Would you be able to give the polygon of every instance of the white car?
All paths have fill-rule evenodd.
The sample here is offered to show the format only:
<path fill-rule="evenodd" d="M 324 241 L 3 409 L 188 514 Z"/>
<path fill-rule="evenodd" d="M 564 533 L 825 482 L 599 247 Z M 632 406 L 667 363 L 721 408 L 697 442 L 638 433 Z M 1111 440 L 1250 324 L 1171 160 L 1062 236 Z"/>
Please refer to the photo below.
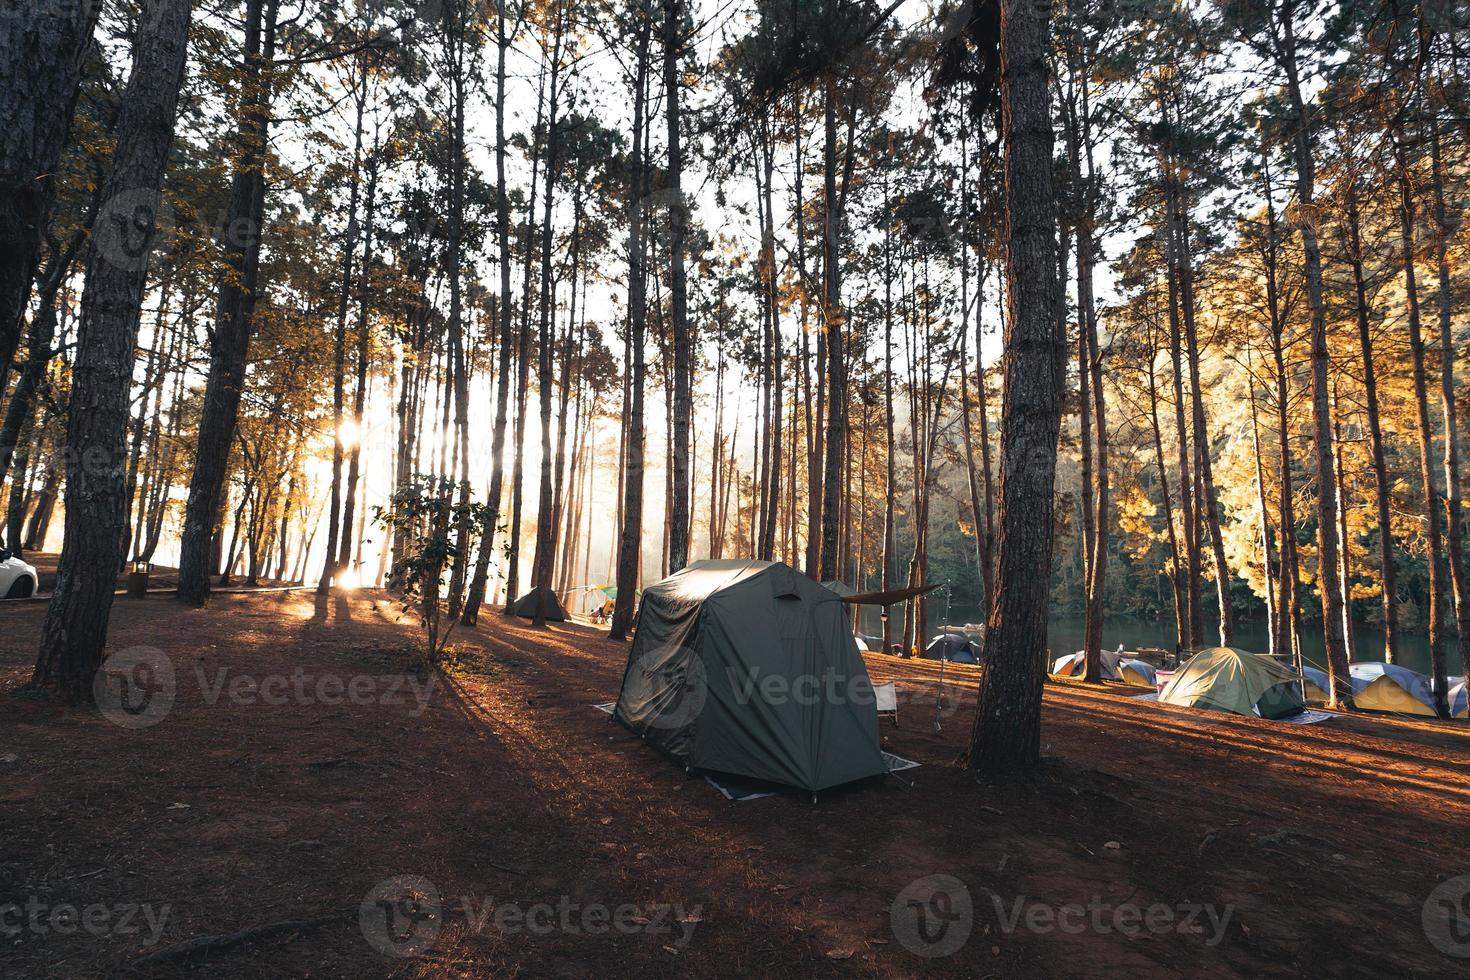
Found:
<path fill-rule="evenodd" d="M 0 597 L 7 599 L 24 599 L 34 595 L 38 585 L 38 575 L 35 567 L 5 550 L 0 550 Z"/>

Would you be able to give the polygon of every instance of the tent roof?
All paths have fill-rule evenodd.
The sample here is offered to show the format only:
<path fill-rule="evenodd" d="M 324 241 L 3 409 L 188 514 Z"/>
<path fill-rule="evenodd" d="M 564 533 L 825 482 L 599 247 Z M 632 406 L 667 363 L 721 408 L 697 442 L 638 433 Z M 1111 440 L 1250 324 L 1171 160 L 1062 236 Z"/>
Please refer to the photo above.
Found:
<path fill-rule="evenodd" d="M 646 588 L 643 593 L 646 598 L 664 599 L 679 602 L 697 602 L 740 583 L 762 575 L 771 575 L 781 580 L 774 584 L 782 590 L 774 594 L 793 594 L 796 585 L 786 580 L 795 575 L 790 568 L 779 563 L 751 560 L 718 559 L 694 562 L 665 579 Z"/>
<path fill-rule="evenodd" d="M 1204 648 L 1183 665 L 1160 693 L 1160 702 L 1180 706 L 1213 708 L 1246 715 L 1255 714 L 1259 704 L 1273 699 L 1267 695 L 1280 685 L 1288 685 L 1300 679 L 1298 674 L 1269 654 L 1256 654 L 1228 647 Z M 1289 713 L 1290 701 L 1300 710 L 1300 692 L 1296 690 L 1296 698 L 1286 693 L 1287 703 L 1270 705 L 1258 712 L 1264 717 L 1278 717 Z"/>
<path fill-rule="evenodd" d="M 840 597 L 846 597 L 856 595 L 856 590 L 842 581 L 837 579 L 833 579 L 819 583 L 825 588 L 834 593 Z"/>
<path fill-rule="evenodd" d="M 1413 690 L 1422 686 L 1427 691 L 1432 691 L 1432 682 L 1428 676 L 1397 664 L 1392 664 L 1381 662 L 1356 662 L 1350 665 L 1350 674 L 1355 682 L 1355 687 L 1362 686 L 1386 675 L 1390 680 L 1407 690 Z"/>

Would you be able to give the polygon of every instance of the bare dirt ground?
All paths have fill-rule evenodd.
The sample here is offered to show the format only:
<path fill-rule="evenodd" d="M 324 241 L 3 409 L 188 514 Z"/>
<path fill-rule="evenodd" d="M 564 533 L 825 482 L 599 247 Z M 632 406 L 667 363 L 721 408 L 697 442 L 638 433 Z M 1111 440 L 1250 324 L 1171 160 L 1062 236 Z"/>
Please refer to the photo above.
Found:
<path fill-rule="evenodd" d="M 38 586 L 36 595 L 37 601 L 44 601 L 54 589 L 60 553 L 31 551 L 24 554 L 23 559 L 37 569 Z M 154 563 L 150 568 L 149 591 L 164 592 L 177 590 L 177 568 Z M 127 565 L 118 572 L 116 589 L 121 590 L 126 587 L 131 565 Z M 261 578 L 256 587 L 280 587 L 288 584 L 280 580 Z M 236 574 L 229 589 L 237 589 L 244 586 L 245 574 Z"/>
<path fill-rule="evenodd" d="M 969 735 L 973 669 L 950 667 L 935 732 L 937 664 L 869 656 L 874 681 L 897 680 L 903 702 L 897 728 L 884 721 L 885 748 L 924 764 L 890 779 L 809 799 L 794 795 L 732 803 L 590 707 L 615 696 L 627 651 L 593 627 L 561 623 L 541 632 L 493 612 L 454 636 L 459 660 L 441 675 L 415 670 L 412 631 L 381 593 L 329 598 L 283 593 L 217 596 L 204 612 L 163 597 L 117 601 L 109 650 L 161 649 L 175 672 L 173 705 L 151 727 L 130 727 L 23 692 L 45 607 L 22 603 L 0 609 L 0 970 L 6 976 L 432 977 L 741 975 L 1026 976 L 1465 976 L 1470 961 L 1441 952 L 1423 924 L 1430 893 L 1470 868 L 1470 730 L 1354 717 L 1306 727 L 1237 719 L 1131 701 L 1121 691 L 1049 686 L 1044 698 L 1045 771 L 1028 785 L 983 785 L 952 762 Z M 942 896 L 911 908 L 912 883 L 937 874 L 957 879 Z M 1431 907 L 1441 947 L 1470 937 L 1443 930 L 1458 893 Z M 400 902 L 404 875 L 427 900 L 418 908 Z M 957 952 L 938 953 L 968 928 Z"/>

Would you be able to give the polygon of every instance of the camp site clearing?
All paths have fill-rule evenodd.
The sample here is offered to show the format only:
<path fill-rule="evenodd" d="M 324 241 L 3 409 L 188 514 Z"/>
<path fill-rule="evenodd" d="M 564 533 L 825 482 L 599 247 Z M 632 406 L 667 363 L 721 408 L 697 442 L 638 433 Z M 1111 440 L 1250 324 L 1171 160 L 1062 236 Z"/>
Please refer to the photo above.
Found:
<path fill-rule="evenodd" d="M 493 612 L 451 638 L 456 657 L 442 672 L 416 669 L 412 621 L 382 592 L 320 597 L 304 591 L 218 596 L 201 612 L 162 598 L 117 602 L 109 650 L 160 650 L 176 681 L 167 714 L 145 728 L 21 693 L 39 637 L 41 603 L 7 609 L 0 653 L 0 907 L 18 893 L 32 906 L 0 919 L 6 976 L 440 977 L 519 976 L 1263 976 L 1463 976 L 1469 962 L 1424 926 L 1430 895 L 1470 867 L 1470 734 L 1462 725 L 1363 717 L 1295 725 L 1141 702 L 1121 685 L 1048 684 L 1043 703 L 1044 770 L 1028 785 L 984 785 L 954 761 L 970 736 L 975 667 L 864 655 L 873 684 L 897 684 L 899 719 L 880 722 L 882 749 L 920 766 L 818 795 L 794 792 L 737 803 L 593 706 L 616 698 L 630 648 L 577 621 L 537 627 Z M 954 903 L 917 938 L 893 911 L 936 875 L 962 886 L 949 897 L 970 903 L 963 936 Z M 413 942 L 373 930 L 374 896 L 408 880 L 426 896 Z"/>

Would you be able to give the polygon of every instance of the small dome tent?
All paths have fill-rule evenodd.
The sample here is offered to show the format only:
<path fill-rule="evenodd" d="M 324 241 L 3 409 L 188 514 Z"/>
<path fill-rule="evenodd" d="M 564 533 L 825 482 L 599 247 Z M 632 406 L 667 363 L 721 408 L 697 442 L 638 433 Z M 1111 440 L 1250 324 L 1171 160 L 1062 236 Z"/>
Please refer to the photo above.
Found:
<path fill-rule="evenodd" d="M 1450 687 L 1448 695 L 1451 717 L 1459 719 L 1465 719 L 1470 718 L 1470 693 L 1467 693 L 1467 684 L 1462 680 L 1457 684 Z"/>
<path fill-rule="evenodd" d="M 1100 650 L 1101 671 L 1103 679 L 1149 688 L 1155 687 L 1156 677 L 1155 668 L 1143 660 L 1122 656 L 1124 652 L 1121 645 L 1117 651 Z M 1051 672 L 1054 676 L 1081 678 L 1085 676 L 1085 659 L 1083 650 L 1059 658 L 1054 662 Z"/>
<path fill-rule="evenodd" d="M 962 634 L 950 633 L 942 633 L 932 638 L 926 647 L 923 655 L 924 659 L 944 660 L 952 663 L 975 664 L 979 663 L 980 649 L 979 644 Z"/>
<path fill-rule="evenodd" d="M 1075 671 L 1082 666 L 1082 658 L 1080 654 L 1068 654 L 1057 658 L 1053 664 L 1050 673 L 1055 676 L 1073 676 Z"/>
<path fill-rule="evenodd" d="M 1436 717 L 1432 684 L 1427 676 L 1399 665 L 1377 662 L 1359 662 L 1351 665 L 1350 673 L 1355 705 L 1358 709 L 1430 717 Z"/>
<path fill-rule="evenodd" d="M 545 620 L 561 622 L 567 618 L 562 606 L 555 592 L 548 588 L 534 588 L 514 603 L 513 610 L 515 616 L 534 619 L 537 612 L 538 597 L 544 594 Z"/>
<path fill-rule="evenodd" d="M 1178 706 L 1204 708 L 1269 718 L 1281 718 L 1300 713 L 1304 707 L 1298 674 L 1269 654 L 1255 654 L 1227 647 L 1215 647 L 1203 649 L 1184 664 L 1159 694 L 1159 702 Z"/>
<path fill-rule="evenodd" d="M 1126 658 L 1120 661 L 1118 670 L 1122 681 L 1128 684 L 1155 689 L 1157 685 L 1157 675 L 1155 666 L 1142 660 L 1131 658 Z"/>
<path fill-rule="evenodd" d="M 794 787 L 813 792 L 888 772 L 880 748 L 875 694 L 841 603 L 835 594 L 781 563 L 732 560 L 699 561 L 645 590 L 613 718 L 689 767 Z"/>

